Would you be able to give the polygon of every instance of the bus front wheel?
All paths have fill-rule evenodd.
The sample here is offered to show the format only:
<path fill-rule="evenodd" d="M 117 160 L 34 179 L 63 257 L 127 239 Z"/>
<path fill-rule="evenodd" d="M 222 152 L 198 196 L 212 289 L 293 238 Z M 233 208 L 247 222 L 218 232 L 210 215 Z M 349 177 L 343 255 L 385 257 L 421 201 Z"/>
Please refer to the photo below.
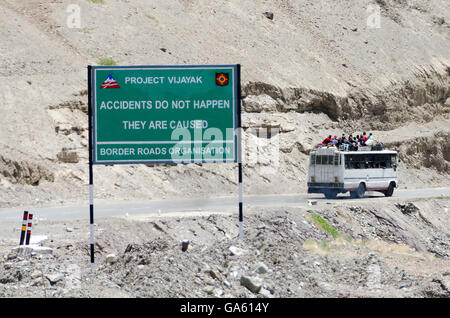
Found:
<path fill-rule="evenodd" d="M 394 189 L 394 183 L 391 182 L 389 185 L 388 189 L 384 192 L 385 196 L 387 197 L 391 197 L 393 195 Z"/>

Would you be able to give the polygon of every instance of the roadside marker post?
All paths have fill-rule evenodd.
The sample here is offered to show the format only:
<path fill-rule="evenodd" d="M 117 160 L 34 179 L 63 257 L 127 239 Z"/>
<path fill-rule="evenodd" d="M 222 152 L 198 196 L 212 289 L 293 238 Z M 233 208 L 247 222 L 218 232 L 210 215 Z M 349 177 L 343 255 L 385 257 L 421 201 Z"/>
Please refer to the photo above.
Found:
<path fill-rule="evenodd" d="M 90 243 L 91 269 L 94 269 L 94 198 L 93 165 L 136 164 L 173 164 L 233 162 L 238 164 L 239 200 L 239 238 L 243 240 L 243 205 L 241 127 L 241 69 L 240 64 L 226 65 L 121 66 L 88 66 L 89 168 L 90 224 Z"/>
<path fill-rule="evenodd" d="M 33 215 L 32 213 L 29 213 L 28 218 L 28 226 L 26 236 L 26 241 L 25 245 L 29 245 L 31 236 L 32 223 Z"/>
<path fill-rule="evenodd" d="M 27 228 L 28 212 L 29 211 L 24 211 L 23 218 L 22 227 L 21 229 L 20 244 L 18 245 L 22 246 L 24 244 L 25 236 Z"/>

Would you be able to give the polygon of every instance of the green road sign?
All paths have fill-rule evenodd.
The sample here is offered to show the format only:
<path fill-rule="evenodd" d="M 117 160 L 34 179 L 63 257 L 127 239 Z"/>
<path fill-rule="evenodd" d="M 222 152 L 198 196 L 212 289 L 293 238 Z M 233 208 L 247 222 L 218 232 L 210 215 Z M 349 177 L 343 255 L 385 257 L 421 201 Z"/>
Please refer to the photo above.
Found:
<path fill-rule="evenodd" d="M 239 65 L 216 65 L 206 66 L 93 66 L 92 70 L 93 138 L 93 164 L 168 163 L 209 162 L 237 162 L 238 137 L 237 130 L 240 116 L 240 73 Z"/>

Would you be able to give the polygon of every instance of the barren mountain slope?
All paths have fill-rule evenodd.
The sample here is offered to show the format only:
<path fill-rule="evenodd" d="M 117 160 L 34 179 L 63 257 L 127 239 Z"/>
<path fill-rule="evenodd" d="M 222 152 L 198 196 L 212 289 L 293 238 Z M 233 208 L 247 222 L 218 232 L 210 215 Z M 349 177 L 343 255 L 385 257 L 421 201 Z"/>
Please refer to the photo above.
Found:
<path fill-rule="evenodd" d="M 87 197 L 87 124 L 86 65 L 100 63 L 101 58 L 112 58 L 118 65 L 189 64 L 241 64 L 243 75 L 243 117 L 245 149 L 244 184 L 245 193 L 298 192 L 305 190 L 306 158 L 311 147 L 330 133 L 372 131 L 378 140 L 401 152 L 400 180 L 405 187 L 447 186 L 450 172 L 450 150 L 447 142 L 450 132 L 450 51 L 449 32 L 450 10 L 448 0 L 433 0 L 277 1 L 198 0 L 156 1 L 87 1 L 25 1 L 1 0 L 0 6 L 0 97 L 2 101 L 0 123 L 0 206 L 80 200 Z M 95 166 L 95 194 L 97 198 L 160 198 L 164 196 L 181 196 L 222 195 L 236 192 L 237 173 L 234 164 L 217 165 L 157 166 Z M 260 127 L 279 129 L 279 134 L 271 140 L 256 137 L 254 130 Z M 281 151 L 266 153 L 254 146 L 256 141 L 273 143 Z M 72 27 L 73 3 L 79 7 L 80 26 Z M 379 26 L 373 23 L 373 8 L 380 8 L 381 17 Z M 273 21 L 264 15 L 266 11 L 274 13 Z"/>

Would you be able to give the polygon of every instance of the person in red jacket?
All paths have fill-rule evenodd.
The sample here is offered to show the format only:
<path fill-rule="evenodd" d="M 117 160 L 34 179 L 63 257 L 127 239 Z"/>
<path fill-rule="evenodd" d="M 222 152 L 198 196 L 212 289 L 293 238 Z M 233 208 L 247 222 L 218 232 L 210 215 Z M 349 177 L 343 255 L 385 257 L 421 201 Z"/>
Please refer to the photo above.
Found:
<path fill-rule="evenodd" d="M 363 132 L 363 133 L 360 137 L 360 145 L 362 146 L 366 146 L 366 143 L 368 139 L 366 133 L 367 132 Z"/>
<path fill-rule="evenodd" d="M 332 139 L 331 137 L 333 136 L 329 135 L 328 137 L 323 140 L 322 144 L 326 145 L 330 143 L 332 143 Z"/>

